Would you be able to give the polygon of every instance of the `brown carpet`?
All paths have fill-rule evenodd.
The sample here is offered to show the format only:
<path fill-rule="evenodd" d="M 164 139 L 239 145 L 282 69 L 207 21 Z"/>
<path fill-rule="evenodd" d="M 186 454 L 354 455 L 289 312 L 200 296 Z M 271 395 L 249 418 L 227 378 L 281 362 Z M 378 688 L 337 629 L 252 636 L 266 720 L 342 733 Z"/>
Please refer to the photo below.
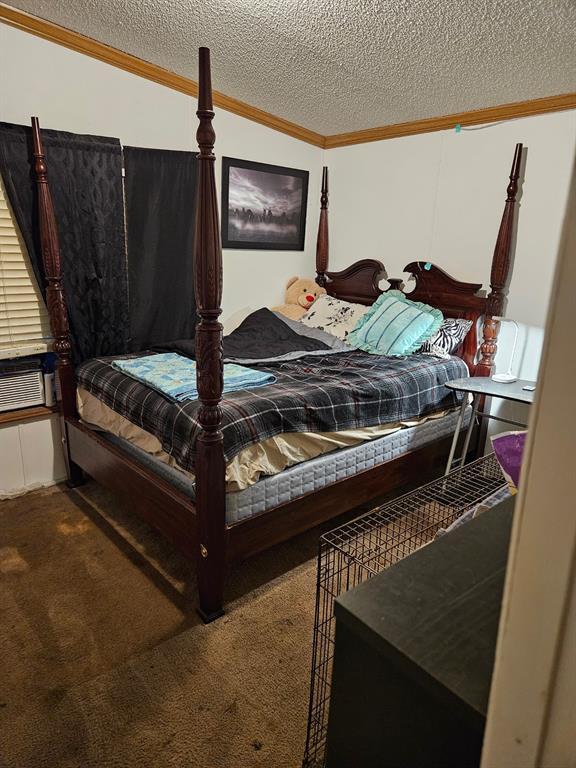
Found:
<path fill-rule="evenodd" d="M 189 564 L 154 532 L 127 512 L 114 498 L 93 482 L 73 492 L 61 486 L 0 503 L 0 764 L 5 768 L 112 768 L 150 767 L 229 768 L 257 766 L 295 768 L 301 764 L 305 737 L 315 588 L 315 559 L 319 529 L 310 532 L 234 568 L 228 580 L 226 616 L 206 627 L 195 616 L 194 578 Z"/>

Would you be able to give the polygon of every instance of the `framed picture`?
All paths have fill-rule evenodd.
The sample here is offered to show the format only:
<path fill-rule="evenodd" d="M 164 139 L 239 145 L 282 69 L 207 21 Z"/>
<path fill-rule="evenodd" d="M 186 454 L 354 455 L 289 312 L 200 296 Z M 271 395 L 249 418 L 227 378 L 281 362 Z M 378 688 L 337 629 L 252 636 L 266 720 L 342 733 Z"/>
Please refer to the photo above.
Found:
<path fill-rule="evenodd" d="M 222 244 L 224 248 L 283 250 L 304 250 L 308 184 L 309 175 L 307 171 L 224 157 L 222 161 Z"/>

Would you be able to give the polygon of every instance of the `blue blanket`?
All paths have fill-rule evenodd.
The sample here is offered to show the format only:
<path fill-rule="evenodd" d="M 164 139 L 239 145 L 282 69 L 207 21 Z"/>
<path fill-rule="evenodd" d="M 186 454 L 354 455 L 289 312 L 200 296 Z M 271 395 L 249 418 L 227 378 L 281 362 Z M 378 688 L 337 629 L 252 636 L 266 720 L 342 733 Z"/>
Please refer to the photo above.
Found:
<path fill-rule="evenodd" d="M 175 353 L 161 353 L 135 358 L 119 359 L 112 362 L 113 367 L 178 402 L 199 399 L 196 381 L 196 362 L 188 358 Z M 268 371 L 251 369 L 237 364 L 224 364 L 224 393 L 228 392 L 259 387 L 275 383 L 276 377 Z"/>

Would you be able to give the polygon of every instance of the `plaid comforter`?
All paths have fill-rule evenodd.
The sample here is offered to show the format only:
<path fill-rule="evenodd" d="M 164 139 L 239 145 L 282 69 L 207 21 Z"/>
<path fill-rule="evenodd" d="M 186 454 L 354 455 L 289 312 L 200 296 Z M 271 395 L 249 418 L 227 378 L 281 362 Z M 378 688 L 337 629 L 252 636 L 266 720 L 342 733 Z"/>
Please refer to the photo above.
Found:
<path fill-rule="evenodd" d="M 444 384 L 451 379 L 468 376 L 468 369 L 460 358 L 443 359 L 417 354 L 402 358 L 380 357 L 357 351 L 261 365 L 258 369 L 270 371 L 277 379 L 276 383 L 253 390 L 242 390 L 226 395 L 222 402 L 224 451 L 227 462 L 247 446 L 284 432 L 331 432 L 403 421 L 424 416 L 439 410 L 453 408 L 461 402 L 461 395 L 445 388 Z M 199 404 L 198 400 L 175 403 L 143 384 L 112 367 L 113 358 L 99 358 L 83 363 L 78 370 L 78 384 L 122 416 L 158 438 L 163 448 L 182 468 L 194 472 L 197 440 L 200 428 L 197 418 Z"/>

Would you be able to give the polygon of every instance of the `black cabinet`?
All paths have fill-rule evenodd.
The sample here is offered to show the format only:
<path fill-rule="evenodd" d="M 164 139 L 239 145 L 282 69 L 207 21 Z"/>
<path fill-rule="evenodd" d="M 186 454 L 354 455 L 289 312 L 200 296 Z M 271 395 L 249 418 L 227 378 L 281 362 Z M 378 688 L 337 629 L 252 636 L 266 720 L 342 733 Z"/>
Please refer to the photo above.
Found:
<path fill-rule="evenodd" d="M 336 638 L 327 745 L 327 768 L 471 768 L 479 765 L 498 628 L 512 518 L 513 500 L 509 499 L 422 549 L 335 601 Z"/>

